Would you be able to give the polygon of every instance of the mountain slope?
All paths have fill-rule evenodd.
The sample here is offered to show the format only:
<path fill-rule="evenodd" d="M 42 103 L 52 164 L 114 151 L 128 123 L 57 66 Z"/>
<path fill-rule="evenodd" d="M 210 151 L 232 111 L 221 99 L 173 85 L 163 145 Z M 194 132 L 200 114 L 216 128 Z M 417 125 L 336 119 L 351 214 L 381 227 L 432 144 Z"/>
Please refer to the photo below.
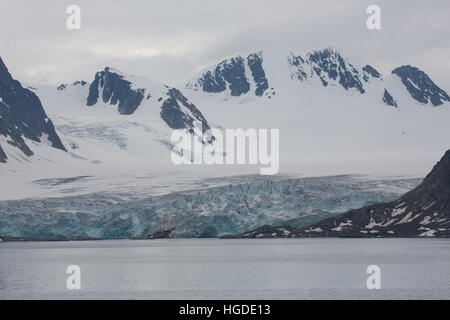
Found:
<path fill-rule="evenodd" d="M 36 142 L 45 143 L 55 148 L 62 150 L 66 150 L 55 130 L 52 121 L 48 118 L 38 97 L 31 91 L 23 87 L 19 81 L 13 79 L 0 57 L 0 162 L 7 163 L 8 155 L 3 149 L 8 145 L 18 149 L 27 157 L 34 154 L 24 139 L 29 139 Z"/>

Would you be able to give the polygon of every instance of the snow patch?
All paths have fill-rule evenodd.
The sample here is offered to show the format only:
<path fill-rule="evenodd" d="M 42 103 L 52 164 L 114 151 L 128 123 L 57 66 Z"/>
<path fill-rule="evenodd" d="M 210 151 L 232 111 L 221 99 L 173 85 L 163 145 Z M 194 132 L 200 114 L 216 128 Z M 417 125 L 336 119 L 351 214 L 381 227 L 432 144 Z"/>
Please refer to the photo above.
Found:
<path fill-rule="evenodd" d="M 394 217 L 398 215 L 402 214 L 406 211 L 407 207 L 404 208 L 396 209 L 395 208 L 392 212 L 391 216 Z"/>
<path fill-rule="evenodd" d="M 350 226 L 352 226 L 352 222 L 351 220 L 347 220 L 347 222 L 341 222 L 339 226 L 335 228 L 334 228 L 330 230 L 338 231 L 338 232 L 342 231 L 343 228 Z"/>
<path fill-rule="evenodd" d="M 419 237 L 434 237 L 436 232 L 436 230 L 429 230 L 425 232 L 424 232 L 419 235 Z"/>

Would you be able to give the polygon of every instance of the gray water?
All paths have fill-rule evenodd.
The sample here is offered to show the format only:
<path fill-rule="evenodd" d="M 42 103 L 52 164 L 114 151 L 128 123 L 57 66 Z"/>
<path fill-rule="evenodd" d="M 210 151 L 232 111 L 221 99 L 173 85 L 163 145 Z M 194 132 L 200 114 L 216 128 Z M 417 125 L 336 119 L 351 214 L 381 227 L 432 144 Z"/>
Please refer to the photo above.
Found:
<path fill-rule="evenodd" d="M 197 239 L 193 240 L 157 240 L 139 241 L 127 240 L 52 242 L 0 242 L 0 299 L 414 299 L 450 299 L 450 240 L 426 239 L 284 239 L 233 240 Z M 69 290 L 66 286 L 66 268 L 70 265 L 78 265 L 81 269 L 81 290 Z M 366 280 L 370 276 L 366 273 L 368 265 L 378 265 L 381 269 L 381 290 L 367 290 Z"/>

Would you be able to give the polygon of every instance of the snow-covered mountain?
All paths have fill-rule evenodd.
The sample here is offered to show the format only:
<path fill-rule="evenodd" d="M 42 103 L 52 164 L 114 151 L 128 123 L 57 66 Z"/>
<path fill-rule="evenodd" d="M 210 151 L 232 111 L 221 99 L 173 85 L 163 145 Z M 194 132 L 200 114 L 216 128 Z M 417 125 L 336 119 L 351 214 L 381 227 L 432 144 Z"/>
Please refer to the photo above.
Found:
<path fill-rule="evenodd" d="M 286 86 L 286 80 L 288 76 L 292 79 L 312 85 L 319 83 L 324 87 L 341 87 L 347 91 L 364 94 L 368 91 L 378 91 L 378 102 L 383 101 L 388 105 L 397 107 L 396 100 L 390 93 L 396 85 L 392 83 L 392 78 L 398 78 L 410 94 L 412 98 L 421 103 L 437 106 L 450 101 L 450 97 L 430 79 L 426 73 L 415 67 L 407 65 L 401 66 L 392 70 L 392 75 L 382 76 L 372 65 L 355 66 L 338 51 L 328 48 L 301 55 L 292 53 L 277 57 L 269 56 L 267 61 L 262 51 L 243 56 L 232 57 L 206 69 L 186 84 L 186 89 L 196 92 L 200 92 L 212 94 L 225 93 L 231 96 L 255 95 L 261 97 L 271 98 L 277 93 L 272 84 L 277 83 L 276 87 Z M 280 76 L 286 78 L 281 82 L 279 75 L 288 68 L 288 72 Z"/>
<path fill-rule="evenodd" d="M 267 92 L 269 89 L 269 84 L 263 66 L 263 54 L 261 51 L 256 53 L 251 54 L 246 57 L 237 56 L 223 61 L 216 65 L 202 72 L 199 77 L 186 85 L 186 88 L 195 91 L 201 91 L 209 93 L 217 93 L 226 92 L 233 96 L 240 96 L 250 92 L 256 96 L 271 95 Z"/>
<path fill-rule="evenodd" d="M 89 92 L 86 102 L 87 106 L 95 106 L 101 101 L 106 104 L 117 105 L 117 111 L 122 115 L 130 115 L 136 112 L 139 108 L 141 112 L 146 112 L 141 109 L 154 109 L 152 113 L 158 112 L 162 120 L 172 129 L 185 129 L 193 133 L 195 129 L 193 125 L 194 121 L 201 122 L 204 131 L 210 128 L 208 123 L 196 106 L 189 102 L 179 90 L 151 80 L 134 76 L 129 76 L 107 66 L 104 70 L 96 73 L 95 78 L 89 87 Z M 66 90 L 66 86 L 59 87 L 60 92 Z"/>
<path fill-rule="evenodd" d="M 252 174 L 259 172 L 260 166 L 173 166 L 170 155 L 174 143 L 169 139 L 173 129 L 182 129 L 199 137 L 202 133 L 192 126 L 194 121 L 201 122 L 203 131 L 213 127 L 221 129 L 253 128 L 280 129 L 280 173 L 315 175 L 339 174 L 424 175 L 431 164 L 448 146 L 450 107 L 449 96 L 422 71 L 414 67 L 400 66 L 388 74 L 381 74 L 374 65 L 357 65 L 336 50 L 325 49 L 303 53 L 261 51 L 227 59 L 200 72 L 181 90 L 143 76 L 133 76 L 108 67 L 91 74 L 91 79 L 53 86 L 46 84 L 31 84 L 28 88 L 39 97 L 46 112 L 52 120 L 63 145 L 69 152 L 58 152 L 39 143 L 33 144 L 34 156 L 16 161 L 17 157 L 0 166 L 3 175 L 9 174 L 18 182 L 20 177 L 29 177 L 15 186 L 14 198 L 30 194 L 29 186 L 36 180 L 53 178 L 102 175 L 106 180 L 115 176 L 129 175 L 126 180 L 151 173 L 167 171 L 194 171 L 212 175 Z M 213 139 L 203 137 L 203 143 L 215 143 Z"/>
<path fill-rule="evenodd" d="M 209 124 L 200 111 L 177 89 L 152 80 L 124 74 L 117 70 L 107 67 L 96 74 L 90 85 L 85 81 L 76 81 L 71 84 L 62 84 L 57 87 L 39 84 L 24 89 L 19 82 L 13 80 L 2 61 L 0 60 L 1 99 L 0 103 L 2 124 L 0 133 L 8 140 L 8 144 L 19 148 L 26 157 L 34 154 L 21 136 L 39 142 L 48 142 L 52 146 L 59 149 L 65 149 L 44 110 L 37 95 L 41 97 L 46 110 L 55 117 L 62 135 L 68 143 L 69 150 L 92 159 L 97 159 L 96 154 L 85 154 L 80 150 L 76 140 L 84 135 L 80 133 L 87 122 L 88 130 L 97 131 L 94 135 L 105 143 L 108 139 L 120 147 L 126 148 L 125 140 L 133 139 L 125 133 L 120 132 L 119 127 L 133 127 L 151 133 L 151 140 L 156 140 L 166 148 L 172 148 L 169 139 L 171 129 L 183 129 L 190 133 L 201 136 L 204 131 L 209 130 Z M 7 155 L 0 149 L 1 162 L 7 162 Z M 199 129 L 194 126 L 194 121 L 201 123 L 203 132 L 195 132 Z M 110 122 L 117 122 L 117 135 L 114 134 L 114 126 Z M 145 148 L 144 141 L 140 148 Z M 101 159 L 101 152 L 97 154 Z M 84 141 L 79 141 L 82 146 Z"/>
<path fill-rule="evenodd" d="M 6 190 L 0 190 L 1 198 L 6 199 L 39 196 L 46 194 L 56 195 L 56 190 L 46 190 L 33 182 L 44 179 L 86 176 L 94 176 L 102 181 L 95 186 L 103 190 L 113 181 L 120 184 L 146 175 L 150 172 L 157 173 L 172 169 L 171 154 L 173 143 L 170 139 L 173 129 L 180 129 L 201 139 L 204 144 L 213 142 L 213 137 L 203 136 L 199 128 L 194 127 L 194 121 L 202 125 L 202 131 L 209 129 L 209 124 L 197 107 L 192 103 L 177 89 L 147 78 L 128 75 L 109 67 L 92 74 L 91 83 L 82 80 L 56 86 L 44 82 L 30 85 L 25 89 L 12 80 L 5 66 L 2 70 L 1 92 L 0 145 L 2 162 L 0 168 L 1 175 L 10 182 Z M 92 192 L 91 187 L 76 189 Z M 56 131 L 52 128 L 55 123 Z"/>
<path fill-rule="evenodd" d="M 13 79 L 6 66 L 0 57 L 0 162 L 5 163 L 11 158 L 25 159 L 33 155 L 33 149 L 30 145 L 30 141 L 37 143 L 44 143 L 52 147 L 66 151 L 55 130 L 52 122 L 45 112 L 43 107 L 38 97 L 31 91 L 23 87 L 19 81 Z"/>
<path fill-rule="evenodd" d="M 75 155 L 96 162 L 132 161 L 169 163 L 172 144 L 169 137 L 173 129 L 181 129 L 198 136 L 211 127 L 222 128 L 280 128 L 280 159 L 283 171 L 301 171 L 313 174 L 334 173 L 368 172 L 373 171 L 366 167 L 358 168 L 357 164 L 368 158 L 388 163 L 428 151 L 433 153 L 417 157 L 421 171 L 425 169 L 433 157 L 449 146 L 445 138 L 450 132 L 447 121 L 450 116 L 450 99 L 446 92 L 437 86 L 423 71 L 411 66 L 402 66 L 393 70 L 391 74 L 383 75 L 372 65 L 357 66 L 334 49 L 326 49 L 303 54 L 258 52 L 227 59 L 202 71 L 185 86 L 184 92 L 148 78 L 129 75 L 109 67 L 94 74 L 91 82 L 77 81 L 55 87 L 39 84 L 29 86 L 40 98 L 46 111 L 53 120 L 66 148 Z M 202 123 L 202 132 L 196 132 L 194 121 Z M 327 158 L 335 158 L 332 168 L 328 163 L 320 165 Z M 204 143 L 213 143 L 212 138 L 202 138 Z M 348 159 L 351 154 L 355 161 Z"/>
<path fill-rule="evenodd" d="M 450 108 L 450 100 L 446 92 L 431 80 L 424 71 L 408 65 L 400 66 L 387 74 L 378 71 L 377 66 L 367 64 L 359 65 L 335 49 L 324 49 L 302 53 L 264 51 L 232 57 L 202 70 L 185 85 L 187 97 L 199 106 L 208 120 L 225 128 L 280 128 L 280 167 L 282 172 L 295 171 L 310 174 L 352 173 L 356 172 L 390 174 L 426 174 L 427 169 L 448 147 Z M 410 168 L 405 168 L 404 163 L 412 163 Z M 408 162 L 413 157 L 415 163 Z"/>
<path fill-rule="evenodd" d="M 199 109 L 184 96 L 179 90 L 148 78 L 125 74 L 120 71 L 107 66 L 104 70 L 96 72 L 91 83 L 84 81 L 78 81 L 68 84 L 62 84 L 57 87 L 45 85 L 34 85 L 34 91 L 41 97 L 48 111 L 54 118 L 59 132 L 71 151 L 84 158 L 99 162 L 126 162 L 151 164 L 159 161 L 163 162 L 170 161 L 170 151 L 173 147 L 170 136 L 173 129 L 180 129 L 196 136 L 205 143 L 212 143 L 211 137 L 203 137 L 203 133 L 210 128 L 209 124 Z M 195 122 L 201 123 L 202 132 L 195 126 Z"/>

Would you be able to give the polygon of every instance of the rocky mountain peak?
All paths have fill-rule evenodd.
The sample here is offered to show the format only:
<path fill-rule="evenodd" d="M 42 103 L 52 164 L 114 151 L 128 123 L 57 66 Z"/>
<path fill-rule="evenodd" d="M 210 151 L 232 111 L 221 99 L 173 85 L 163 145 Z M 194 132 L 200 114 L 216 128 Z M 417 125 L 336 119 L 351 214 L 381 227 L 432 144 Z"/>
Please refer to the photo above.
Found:
<path fill-rule="evenodd" d="M 240 96 L 249 93 L 252 85 L 255 87 L 254 94 L 257 96 L 264 96 L 271 97 L 268 92 L 269 84 L 263 65 L 263 51 L 250 54 L 246 57 L 238 56 L 226 59 L 202 72 L 199 77 L 186 85 L 187 89 L 195 91 L 202 91 L 208 93 L 219 93 L 229 91 L 231 96 Z"/>
<path fill-rule="evenodd" d="M 128 115 L 133 113 L 140 105 L 144 97 L 145 88 L 132 88 L 132 83 L 124 79 L 124 75 L 120 72 L 110 67 L 106 67 L 103 71 L 97 72 L 94 79 L 89 88 L 89 94 L 87 98 L 87 106 L 94 106 L 98 101 L 101 89 L 103 102 L 115 105 L 118 103 L 118 112 L 121 114 Z"/>
<path fill-rule="evenodd" d="M 450 98 L 447 93 L 436 85 L 429 77 L 426 73 L 419 69 L 415 67 L 408 65 L 404 65 L 393 70 L 392 73 L 398 76 L 408 91 L 414 99 L 422 103 L 426 104 L 430 102 L 435 106 L 439 106 L 445 102 L 449 102 Z"/>
<path fill-rule="evenodd" d="M 369 81 L 370 77 L 375 78 L 381 78 L 381 75 L 376 69 L 369 65 L 365 65 L 362 69 L 364 74 L 363 78 L 366 82 Z"/>
<path fill-rule="evenodd" d="M 347 62 L 339 52 L 330 48 L 321 50 L 315 51 L 309 53 L 304 57 L 292 54 L 288 59 L 291 70 L 291 77 L 295 77 L 302 81 L 315 78 L 316 77 L 320 80 L 323 86 L 326 87 L 331 83 L 338 83 L 347 90 L 351 89 L 355 89 L 361 93 L 366 93 L 360 78 L 360 73 L 351 63 Z M 376 71 L 373 67 L 370 71 Z"/>

